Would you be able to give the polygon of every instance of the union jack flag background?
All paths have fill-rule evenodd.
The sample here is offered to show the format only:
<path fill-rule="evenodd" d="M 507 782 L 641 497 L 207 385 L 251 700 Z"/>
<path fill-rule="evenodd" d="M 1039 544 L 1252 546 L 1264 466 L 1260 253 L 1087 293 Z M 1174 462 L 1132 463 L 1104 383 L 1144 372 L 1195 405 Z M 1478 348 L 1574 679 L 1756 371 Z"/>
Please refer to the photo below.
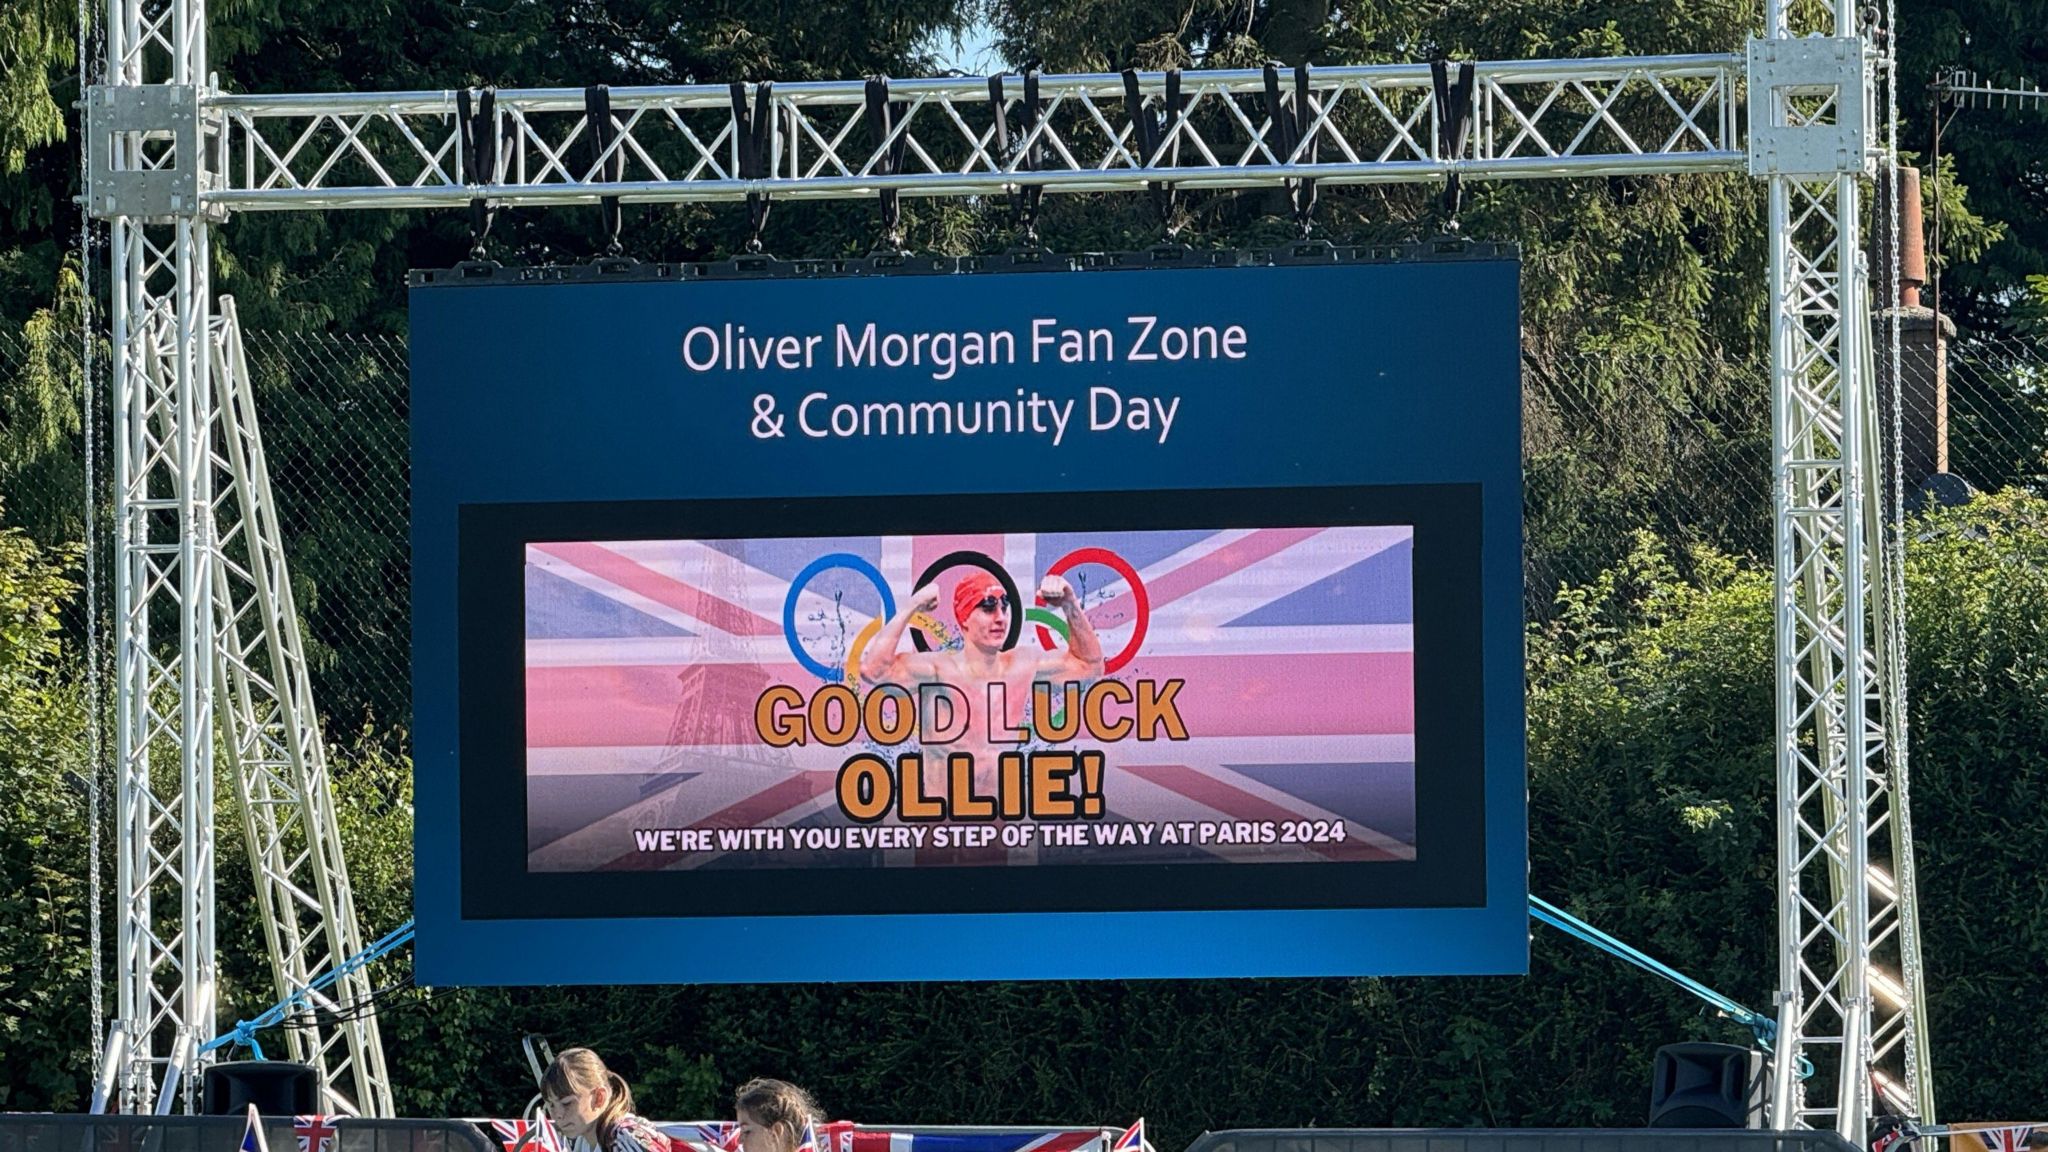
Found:
<path fill-rule="evenodd" d="M 575 541 L 528 544 L 525 554 L 525 715 L 529 869 L 562 872 L 667 868 L 1220 861 L 1411 860 L 1415 858 L 1414 529 L 1392 526 L 802 539 Z M 807 695 L 831 680 L 847 681 L 863 634 L 886 614 L 877 576 L 900 608 L 916 578 L 943 557 L 963 551 L 984 556 L 1014 581 L 1026 606 L 1048 570 L 1081 549 L 1107 550 L 1135 571 L 1149 611 L 1113 566 L 1088 560 L 1064 571 L 1109 655 L 1127 657 L 1112 679 L 1183 683 L 1176 699 L 1189 739 L 1071 744 L 1105 752 L 1105 824 L 1313 824 L 1342 834 L 1310 843 L 1097 844 L 973 855 L 874 850 L 808 858 L 751 851 L 650 851 L 637 830 L 842 827 L 834 781 L 849 754 L 881 750 L 890 759 L 915 745 L 767 748 L 754 729 L 755 704 L 769 684 L 789 684 Z M 934 647 L 948 642 L 953 584 L 976 569 L 958 563 L 933 577 L 940 591 Z M 1040 649 L 1040 629 L 1026 622 L 1018 646 Z"/>

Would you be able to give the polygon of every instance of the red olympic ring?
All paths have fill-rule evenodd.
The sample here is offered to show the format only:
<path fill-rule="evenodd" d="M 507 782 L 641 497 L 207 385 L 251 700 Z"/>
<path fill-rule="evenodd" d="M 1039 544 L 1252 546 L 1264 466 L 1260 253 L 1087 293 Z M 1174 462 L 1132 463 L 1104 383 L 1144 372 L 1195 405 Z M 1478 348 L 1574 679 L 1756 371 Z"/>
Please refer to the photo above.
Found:
<path fill-rule="evenodd" d="M 1116 655 L 1105 660 L 1104 675 L 1114 674 L 1126 666 L 1139 650 L 1146 636 L 1149 625 L 1150 610 L 1149 595 L 1135 569 L 1121 557 L 1106 549 L 1095 547 L 1077 548 L 1062 557 L 1047 570 L 1047 576 L 1063 575 L 1078 565 L 1092 563 L 1107 566 L 1117 573 L 1129 586 L 1136 608 L 1134 630 L 1128 642 Z M 1042 648 L 1050 651 L 1053 647 L 1053 639 L 1048 629 L 1039 624 L 1036 628 Z M 1037 604 L 1045 604 L 1043 597 L 1037 597 Z"/>

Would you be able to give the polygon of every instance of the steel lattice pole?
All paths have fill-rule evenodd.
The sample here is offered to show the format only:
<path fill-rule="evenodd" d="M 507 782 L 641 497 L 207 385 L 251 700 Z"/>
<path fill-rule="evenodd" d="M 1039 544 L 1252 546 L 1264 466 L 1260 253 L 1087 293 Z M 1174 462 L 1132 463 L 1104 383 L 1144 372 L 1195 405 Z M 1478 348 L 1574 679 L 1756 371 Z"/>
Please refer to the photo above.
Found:
<path fill-rule="evenodd" d="M 1786 5 L 1772 0 L 1751 76 L 1752 118 L 1772 132 L 1789 129 L 1832 138 L 1834 170 L 1823 172 L 1813 154 L 1786 163 L 1767 155 L 1775 518 L 1780 949 L 1779 1033 L 1772 1078 L 1772 1126 L 1832 1128 L 1854 1144 L 1867 1139 L 1877 1034 L 1904 1035 L 1909 1071 L 1924 1069 L 1924 1043 L 1912 1026 L 1922 994 L 1917 963 L 1905 963 L 1896 987 L 1901 1001 L 1880 1018 L 1873 996 L 1873 947 L 1891 939 L 1905 957 L 1917 956 L 1916 925 L 1895 884 L 1878 884 L 1872 838 L 1879 835 L 1910 896 L 1910 856 L 1891 838 L 1904 824 L 1902 775 L 1893 777 L 1886 741 L 1904 694 L 1890 692 L 1879 656 L 1888 624 L 1882 593 L 1885 561 L 1877 485 L 1883 457 L 1875 432 L 1876 384 L 1870 345 L 1868 275 L 1861 244 L 1860 191 L 1871 149 L 1860 135 L 1874 113 L 1870 59 L 1851 4 L 1838 1 L 1832 13 L 1835 60 L 1814 60 L 1827 45 L 1792 36 Z M 1787 83 L 1759 86 L 1759 73 Z M 1820 82 L 1836 64 L 1833 87 Z"/>
<path fill-rule="evenodd" d="M 119 216 L 112 227 L 117 608 L 117 817 L 120 839 L 119 1023 L 127 1041 L 127 1067 L 120 1078 L 122 1107 L 128 1111 L 167 1110 L 179 1099 L 190 1104 L 200 1040 L 212 1034 L 216 984 L 214 909 L 211 470 L 208 449 L 211 404 L 207 349 L 209 228 L 195 203 L 165 223 Z M 204 0 L 158 3 L 112 0 L 109 23 L 107 76 L 116 89 L 190 85 L 204 72 Z M 114 133 L 112 167 L 127 173 L 200 164 L 188 140 L 142 130 Z M 175 620 L 175 648 L 158 639 L 153 630 Z"/>

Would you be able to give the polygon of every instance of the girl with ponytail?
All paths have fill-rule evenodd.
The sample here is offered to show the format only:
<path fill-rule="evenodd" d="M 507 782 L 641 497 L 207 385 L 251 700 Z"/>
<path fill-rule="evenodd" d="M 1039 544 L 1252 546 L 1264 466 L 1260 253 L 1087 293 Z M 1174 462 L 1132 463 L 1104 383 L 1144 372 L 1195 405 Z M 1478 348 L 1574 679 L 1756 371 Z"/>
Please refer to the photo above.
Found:
<path fill-rule="evenodd" d="M 735 1105 L 740 1152 L 799 1152 L 805 1133 L 823 1119 L 809 1093 L 786 1081 L 756 1078 L 741 1086 L 736 1093 Z"/>
<path fill-rule="evenodd" d="M 670 1152 L 670 1141 L 651 1124 L 633 1113 L 632 1093 L 622 1077 L 608 1069 L 596 1053 L 586 1048 L 572 1048 L 559 1053 L 543 1075 L 541 1087 L 548 1111 L 572 1152 Z"/>

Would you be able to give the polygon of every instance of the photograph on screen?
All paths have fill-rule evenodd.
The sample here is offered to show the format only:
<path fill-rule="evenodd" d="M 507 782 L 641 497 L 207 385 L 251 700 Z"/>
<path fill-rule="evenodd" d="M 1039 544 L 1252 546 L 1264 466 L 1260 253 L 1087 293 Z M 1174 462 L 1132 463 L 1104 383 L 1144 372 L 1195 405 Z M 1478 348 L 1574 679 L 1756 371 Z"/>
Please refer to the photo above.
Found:
<path fill-rule="evenodd" d="M 1373 525 L 780 538 L 534 540 L 523 543 L 525 868 L 531 873 L 784 869 L 1032 868 L 1045 865 L 1242 864 L 1414 861 L 1417 852 L 1414 526 Z"/>

